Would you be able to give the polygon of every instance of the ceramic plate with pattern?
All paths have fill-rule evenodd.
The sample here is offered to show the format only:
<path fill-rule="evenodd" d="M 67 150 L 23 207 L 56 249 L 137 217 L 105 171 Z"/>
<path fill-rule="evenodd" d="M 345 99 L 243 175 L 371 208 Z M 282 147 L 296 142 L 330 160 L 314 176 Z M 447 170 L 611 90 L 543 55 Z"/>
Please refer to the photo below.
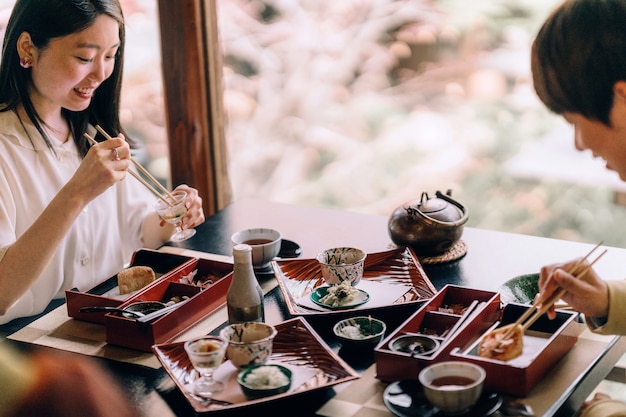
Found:
<path fill-rule="evenodd" d="M 500 288 L 501 298 L 504 303 L 509 303 L 513 302 L 523 304 L 532 304 L 536 295 L 539 291 L 538 287 L 539 273 L 533 273 L 518 276 L 507 281 Z"/>
<path fill-rule="evenodd" d="M 414 251 L 409 248 L 396 248 L 388 251 L 367 254 L 365 261 L 362 281 L 369 281 L 403 285 L 407 286 L 407 291 L 388 306 L 423 302 L 430 299 L 437 291 L 425 272 Z M 283 294 L 289 312 L 295 316 L 338 314 L 353 310 L 363 314 L 363 308 L 357 309 L 352 308 L 336 310 L 317 311 L 300 306 L 295 300 L 310 296 L 319 288 L 327 285 L 322 276 L 319 262 L 315 259 L 290 259 L 288 260 L 274 260 L 272 264 L 280 289 Z"/>
<path fill-rule="evenodd" d="M 192 394 L 187 388 L 197 375 L 184 349 L 184 342 L 178 342 L 153 346 L 153 351 L 163 367 L 176 384 L 192 407 L 198 413 L 203 413 L 233 409 L 263 402 L 274 401 L 284 398 L 329 387 L 359 378 L 359 374 L 330 349 L 304 319 L 298 317 L 283 322 L 275 326 L 278 332 L 274 340 L 272 354 L 267 361 L 288 366 L 305 367 L 308 374 L 313 375 L 294 389 L 287 392 L 264 398 L 230 403 L 222 401 L 204 400 Z"/>

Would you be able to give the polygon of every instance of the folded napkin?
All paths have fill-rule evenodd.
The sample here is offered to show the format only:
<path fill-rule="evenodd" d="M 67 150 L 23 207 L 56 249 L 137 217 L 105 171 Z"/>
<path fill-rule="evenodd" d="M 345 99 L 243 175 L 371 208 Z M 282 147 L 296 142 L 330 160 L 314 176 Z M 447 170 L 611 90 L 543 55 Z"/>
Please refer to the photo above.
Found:
<path fill-rule="evenodd" d="M 389 306 L 410 290 L 413 286 L 396 283 L 389 283 L 382 281 L 375 281 L 362 279 L 355 288 L 363 290 L 369 294 L 369 300 L 364 304 L 354 307 L 349 307 L 356 309 L 368 309 Z M 309 294 L 295 300 L 296 304 L 310 309 L 324 311 L 333 311 L 333 309 L 323 307 L 313 302 Z"/>

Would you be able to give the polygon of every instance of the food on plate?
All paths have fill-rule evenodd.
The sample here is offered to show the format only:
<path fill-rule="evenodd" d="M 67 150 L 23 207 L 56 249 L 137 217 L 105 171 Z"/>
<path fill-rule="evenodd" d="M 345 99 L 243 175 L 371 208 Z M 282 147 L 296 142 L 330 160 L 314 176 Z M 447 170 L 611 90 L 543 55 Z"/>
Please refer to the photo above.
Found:
<path fill-rule="evenodd" d="M 117 275 L 118 285 L 120 294 L 127 294 L 143 288 L 153 282 L 156 278 L 155 272 L 151 267 L 145 266 L 133 266 L 120 271 Z"/>
<path fill-rule="evenodd" d="M 504 361 L 509 361 L 521 355 L 523 348 L 523 329 L 521 325 L 516 324 L 511 331 L 512 325 L 505 326 L 494 330 L 483 336 L 478 347 L 478 355 L 482 357 Z M 504 340 L 504 337 L 508 332 L 509 334 Z"/>
<path fill-rule="evenodd" d="M 244 383 L 249 387 L 255 389 L 269 389 L 281 387 L 286 385 L 290 382 L 288 376 L 275 366 L 266 365 L 264 366 L 258 366 L 252 370 L 246 375 Z"/>
<path fill-rule="evenodd" d="M 355 298 L 358 293 L 358 290 L 352 287 L 349 281 L 342 281 L 340 284 L 334 285 L 328 287 L 327 294 L 320 298 L 319 301 L 324 304 L 328 305 L 332 307 L 339 307 L 353 302 Z"/>

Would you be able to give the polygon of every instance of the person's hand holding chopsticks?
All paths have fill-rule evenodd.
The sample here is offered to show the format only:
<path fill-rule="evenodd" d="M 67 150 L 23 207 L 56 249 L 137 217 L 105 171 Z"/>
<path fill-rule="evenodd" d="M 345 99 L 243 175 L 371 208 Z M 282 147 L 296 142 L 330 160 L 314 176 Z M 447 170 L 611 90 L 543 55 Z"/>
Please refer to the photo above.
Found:
<path fill-rule="evenodd" d="M 98 143 L 89 150 L 73 177 L 66 186 L 75 188 L 72 195 L 81 196 L 87 201 L 91 201 L 112 186 L 126 177 L 127 172 L 130 162 L 128 158 L 130 154 L 130 147 L 121 134 L 120 136 Z"/>
<path fill-rule="evenodd" d="M 167 203 L 173 202 L 174 198 L 171 192 L 170 192 L 140 164 L 131 156 L 130 149 L 127 149 L 129 154 L 123 153 L 118 149 L 112 148 L 114 155 L 113 160 L 117 162 L 127 159 L 137 167 L 154 185 L 150 184 L 136 173 L 131 170 L 127 171 L 131 174 L 154 194 Z M 181 229 L 185 229 L 192 228 L 204 222 L 205 218 L 202 204 L 202 200 L 196 189 L 192 188 L 185 184 L 182 184 L 176 187 L 174 191 L 179 190 L 184 190 L 187 194 L 185 204 L 187 210 L 182 219 Z M 111 143 L 116 139 L 124 139 L 122 133 L 115 139 L 110 135 L 100 126 L 96 125 L 96 130 L 107 139 L 104 143 Z M 86 133 L 85 136 L 92 145 L 97 145 L 96 141 Z M 162 218 L 160 221 L 161 228 L 167 224 Z M 125 158 L 121 155 L 129 155 Z M 126 149 L 122 151 L 126 152 Z"/>
<path fill-rule="evenodd" d="M 574 310 L 584 314 L 586 317 L 607 317 L 609 308 L 609 300 L 608 287 L 605 281 L 600 278 L 592 268 L 580 279 L 578 279 L 567 272 L 578 262 L 578 258 L 568 262 L 548 265 L 541 268 L 539 282 L 539 295 L 540 299 L 545 300 L 559 288 L 566 291 L 561 299 L 571 306 Z M 551 319 L 557 317 L 553 307 L 546 312 Z M 580 268 L 586 267 L 590 262 L 584 261 Z"/>

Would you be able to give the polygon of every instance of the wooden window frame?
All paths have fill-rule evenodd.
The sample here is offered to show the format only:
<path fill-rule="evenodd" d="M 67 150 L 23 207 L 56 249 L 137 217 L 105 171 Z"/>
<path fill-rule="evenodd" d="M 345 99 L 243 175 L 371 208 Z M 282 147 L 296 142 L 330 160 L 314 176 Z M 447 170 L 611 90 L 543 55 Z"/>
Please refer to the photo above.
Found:
<path fill-rule="evenodd" d="M 216 6 L 214 0 L 158 0 L 159 20 L 160 25 L 166 120 L 172 186 L 184 183 L 198 189 L 203 200 L 205 215 L 211 215 L 231 203 L 232 192 L 228 175 L 228 166 L 224 124 L 221 53 L 218 39 Z"/>

